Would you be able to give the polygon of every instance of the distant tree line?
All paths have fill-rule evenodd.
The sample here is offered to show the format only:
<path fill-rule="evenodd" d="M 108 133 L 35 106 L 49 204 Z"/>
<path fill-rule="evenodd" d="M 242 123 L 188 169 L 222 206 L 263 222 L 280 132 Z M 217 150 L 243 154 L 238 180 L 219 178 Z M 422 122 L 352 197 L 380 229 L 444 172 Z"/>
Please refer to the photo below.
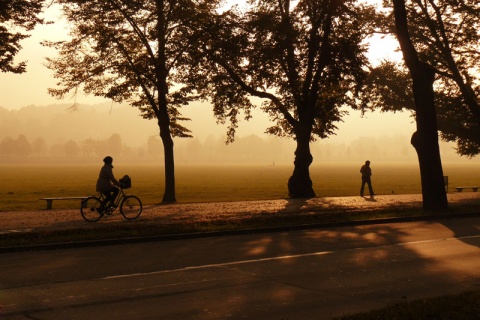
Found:
<path fill-rule="evenodd" d="M 65 142 L 49 144 L 43 137 L 39 137 L 32 140 L 28 140 L 25 135 L 22 134 L 17 137 L 6 136 L 0 140 L 0 159 L 4 162 L 9 162 L 21 160 L 30 161 L 38 159 L 47 159 L 64 158 L 73 159 L 77 158 L 82 160 L 90 158 L 97 161 L 102 158 L 107 154 L 132 158 L 141 158 L 145 151 L 141 148 L 132 148 L 123 143 L 119 134 L 113 134 L 109 139 L 98 140 L 90 138 L 78 141 L 70 139 Z"/>
<path fill-rule="evenodd" d="M 16 137 L 6 136 L 0 139 L 0 163 L 17 163 L 26 162 L 31 163 L 53 161 L 66 161 L 76 163 L 84 162 L 97 163 L 107 154 L 114 156 L 122 163 L 135 163 L 158 162 L 162 149 L 161 141 L 157 135 L 148 137 L 144 143 L 140 142 L 136 145 L 129 145 L 123 142 L 121 135 L 114 133 L 109 138 L 101 139 L 90 138 L 78 140 L 69 139 L 60 143 L 49 143 L 44 137 L 38 137 L 30 140 L 23 133 Z M 176 156 L 178 164 L 184 165 L 207 164 L 246 164 L 283 165 L 289 163 L 290 156 L 295 147 L 291 141 L 272 137 L 264 139 L 256 135 L 251 135 L 237 138 L 234 144 L 225 144 L 223 138 L 211 136 L 204 140 L 196 138 L 180 141 L 176 146 Z M 332 143 L 327 140 L 323 140 L 313 145 L 311 152 L 318 162 L 350 162 L 363 163 L 366 159 L 370 159 L 377 163 L 414 162 L 415 158 L 414 152 L 409 145 L 405 136 L 377 137 L 362 137 L 346 143 Z M 458 156 L 452 147 L 445 145 L 443 159 L 449 160 L 453 162 L 458 160 Z"/>

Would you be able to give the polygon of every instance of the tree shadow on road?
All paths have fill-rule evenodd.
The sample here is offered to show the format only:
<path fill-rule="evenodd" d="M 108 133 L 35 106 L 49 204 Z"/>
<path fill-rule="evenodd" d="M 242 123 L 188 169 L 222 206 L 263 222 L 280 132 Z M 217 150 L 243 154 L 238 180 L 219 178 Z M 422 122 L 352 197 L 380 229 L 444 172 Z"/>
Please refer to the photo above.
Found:
<path fill-rule="evenodd" d="M 446 219 L 441 221 L 442 224 L 453 232 L 453 237 L 455 237 L 467 244 L 476 247 L 480 247 L 478 239 L 480 231 L 480 225 L 478 222 L 478 218 L 467 218 L 453 219 L 453 216 L 452 219 Z M 467 221 L 467 223 L 463 222 Z"/>

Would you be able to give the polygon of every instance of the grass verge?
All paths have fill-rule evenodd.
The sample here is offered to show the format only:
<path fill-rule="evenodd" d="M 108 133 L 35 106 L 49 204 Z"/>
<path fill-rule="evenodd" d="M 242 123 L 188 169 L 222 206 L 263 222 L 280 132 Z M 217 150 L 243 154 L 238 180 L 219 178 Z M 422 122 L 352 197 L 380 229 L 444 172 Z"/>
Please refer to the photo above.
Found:
<path fill-rule="evenodd" d="M 376 320 L 380 319 L 397 320 L 422 320 L 426 319 L 433 320 L 465 320 L 478 319 L 480 315 L 480 290 L 476 290 L 455 295 L 451 295 L 434 298 L 411 301 L 400 302 L 382 309 L 372 311 L 338 318 L 335 320 Z"/>

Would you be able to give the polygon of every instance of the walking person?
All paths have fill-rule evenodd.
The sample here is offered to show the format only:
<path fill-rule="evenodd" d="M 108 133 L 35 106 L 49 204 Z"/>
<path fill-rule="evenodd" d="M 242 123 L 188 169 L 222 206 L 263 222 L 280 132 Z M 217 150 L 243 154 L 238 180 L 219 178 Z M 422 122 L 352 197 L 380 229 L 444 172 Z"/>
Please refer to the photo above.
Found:
<path fill-rule="evenodd" d="M 106 197 L 102 203 L 102 207 L 105 207 L 107 204 L 114 207 L 114 202 L 119 192 L 119 188 L 117 188 L 122 186 L 115 178 L 113 174 L 113 167 L 112 163 L 114 158 L 108 156 L 103 159 L 104 165 L 101 169 L 99 175 L 96 185 L 96 191 L 101 193 Z"/>
<path fill-rule="evenodd" d="M 370 196 L 373 197 L 375 194 L 372 187 L 371 180 L 372 171 L 370 167 L 370 162 L 371 161 L 367 160 L 360 170 L 362 182 L 360 192 L 360 196 L 364 198 L 364 190 L 365 184 L 367 184 L 369 189 Z"/>

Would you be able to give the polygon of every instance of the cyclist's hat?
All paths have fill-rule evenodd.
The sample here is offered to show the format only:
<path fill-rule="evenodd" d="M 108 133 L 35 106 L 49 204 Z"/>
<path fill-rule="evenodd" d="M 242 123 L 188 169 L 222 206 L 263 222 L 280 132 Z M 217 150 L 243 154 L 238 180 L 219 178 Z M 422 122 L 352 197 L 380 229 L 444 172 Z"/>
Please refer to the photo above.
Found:
<path fill-rule="evenodd" d="M 110 156 L 108 156 L 104 158 L 103 161 L 103 162 L 111 164 L 113 162 L 113 158 Z"/>

